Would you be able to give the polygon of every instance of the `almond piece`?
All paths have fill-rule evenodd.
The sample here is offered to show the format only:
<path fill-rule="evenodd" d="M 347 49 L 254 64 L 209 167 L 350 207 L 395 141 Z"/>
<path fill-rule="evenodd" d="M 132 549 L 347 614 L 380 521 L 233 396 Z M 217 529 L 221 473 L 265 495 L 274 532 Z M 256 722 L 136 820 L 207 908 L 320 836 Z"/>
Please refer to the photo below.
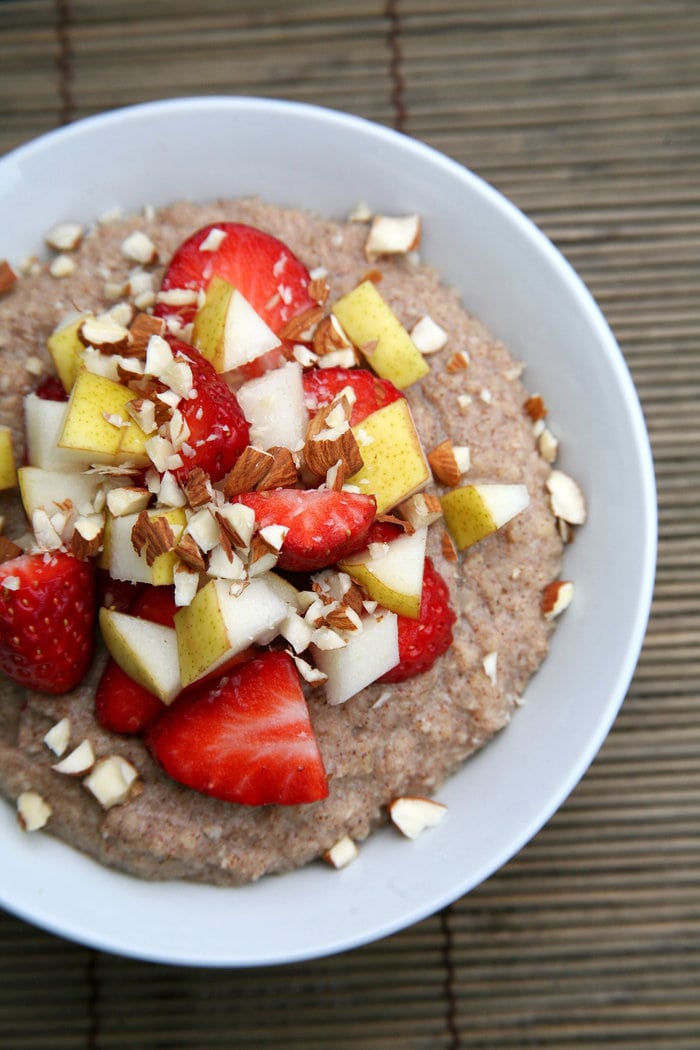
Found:
<path fill-rule="evenodd" d="M 256 486 L 257 490 L 262 491 L 277 488 L 290 488 L 295 487 L 299 479 L 299 474 L 291 451 L 284 446 L 272 446 L 265 451 L 272 456 L 272 462 L 265 474 Z"/>
<path fill-rule="evenodd" d="M 561 614 L 571 603 L 574 593 L 574 585 L 571 581 L 557 580 L 548 584 L 543 591 L 541 607 L 545 619 L 552 620 Z"/>
<path fill-rule="evenodd" d="M 18 822 L 24 831 L 33 832 L 41 829 L 47 824 L 52 812 L 51 806 L 46 802 L 40 794 L 32 790 L 22 791 L 17 800 L 16 805 Z"/>
<path fill-rule="evenodd" d="M 283 326 L 278 334 L 281 339 L 296 340 L 304 342 L 312 340 L 314 330 L 323 317 L 323 309 L 320 305 L 306 310 L 292 318 Z"/>
<path fill-rule="evenodd" d="M 131 539 L 135 552 L 140 555 L 143 551 L 148 567 L 152 566 L 157 557 L 173 549 L 174 545 L 174 535 L 170 524 L 164 515 L 155 515 L 150 517 L 145 509 L 139 515 L 131 533 Z"/>
<path fill-rule="evenodd" d="M 427 458 L 434 475 L 441 483 L 449 487 L 454 487 L 458 485 L 462 474 L 457 461 L 451 441 L 447 438 L 427 454 Z"/>
<path fill-rule="evenodd" d="M 64 717 L 52 726 L 43 737 L 43 741 L 48 748 L 59 758 L 63 756 L 67 749 L 69 744 L 71 731 L 71 723 L 69 717 Z"/>
<path fill-rule="evenodd" d="M 365 255 L 369 259 L 388 254 L 406 254 L 414 250 L 419 246 L 421 238 L 421 224 L 420 217 L 416 215 L 396 216 L 375 216 L 371 223 L 369 232 L 365 244 Z"/>
<path fill-rule="evenodd" d="M 50 231 L 46 237 L 46 243 L 53 249 L 60 252 L 73 251 L 79 246 L 84 234 L 84 229 L 82 225 L 72 222 L 65 222 L 57 225 Z"/>
<path fill-rule="evenodd" d="M 466 350 L 462 350 L 455 353 L 448 362 L 446 367 L 446 371 L 452 374 L 467 369 L 470 363 L 470 358 L 468 353 Z"/>
<path fill-rule="evenodd" d="M 223 489 L 224 497 L 228 500 L 239 494 L 255 490 L 273 464 L 273 457 L 267 452 L 249 444 L 243 451 L 225 480 Z"/>
<path fill-rule="evenodd" d="M 84 786 L 90 791 L 104 809 L 109 809 L 116 805 L 121 804 L 136 796 L 141 790 L 141 784 L 137 770 L 128 760 L 118 755 L 110 755 L 99 760 L 95 765 L 92 771 L 83 782 Z"/>
<path fill-rule="evenodd" d="M 437 352 L 444 348 L 448 340 L 448 333 L 428 315 L 424 315 L 411 329 L 410 335 L 414 344 L 423 355 L 429 355 Z"/>
<path fill-rule="evenodd" d="M 524 408 L 527 414 L 533 422 L 544 419 L 548 413 L 541 395 L 534 395 L 529 397 L 524 403 Z"/>
<path fill-rule="evenodd" d="M 104 536 L 104 518 L 100 515 L 86 515 L 76 519 L 70 545 L 71 553 L 79 560 L 86 561 L 93 557 L 100 551 Z"/>
<path fill-rule="evenodd" d="M 346 477 L 352 476 L 362 467 L 363 461 L 356 438 L 350 427 L 349 421 L 351 406 L 347 398 L 341 396 L 315 413 L 308 426 L 304 448 L 304 459 L 309 470 L 318 477 L 325 477 L 329 469 L 340 461 Z"/>
<path fill-rule="evenodd" d="M 174 549 L 174 553 L 179 557 L 184 564 L 190 568 L 199 572 L 204 572 L 206 569 L 206 563 L 202 552 L 191 535 L 187 534 L 180 541 Z"/>
<path fill-rule="evenodd" d="M 423 832 L 429 828 L 436 826 L 445 816 L 447 812 L 446 806 L 431 799 L 420 797 L 405 796 L 394 800 L 390 803 L 388 808 L 391 819 L 398 829 L 408 838 L 415 839 Z"/>
<path fill-rule="evenodd" d="M 314 277 L 310 282 L 308 288 L 308 293 L 311 298 L 320 305 L 323 305 L 327 300 L 330 293 L 330 288 L 325 277 Z"/>
<path fill-rule="evenodd" d="M 124 258 L 142 265 L 152 265 L 158 261 L 158 251 L 149 236 L 141 231 L 134 231 L 122 242 L 120 250 Z"/>
<path fill-rule="evenodd" d="M 322 318 L 315 329 L 313 339 L 313 349 L 316 355 L 322 357 L 335 351 L 352 349 L 352 345 L 334 315 L 331 314 Z"/>
<path fill-rule="evenodd" d="M 571 525 L 580 525 L 584 523 L 587 515 L 584 496 L 579 486 L 570 476 L 559 470 L 552 470 L 546 484 L 547 489 L 550 495 L 550 501 L 553 514 Z"/>
<path fill-rule="evenodd" d="M 147 346 L 151 335 L 163 336 L 166 327 L 164 319 L 155 317 L 144 312 L 138 312 L 130 324 L 131 343 L 127 353 L 131 356 L 136 356 L 145 358 Z"/>
<path fill-rule="evenodd" d="M 347 866 L 359 856 L 359 851 L 357 845 L 348 835 L 343 836 L 327 850 L 322 855 L 324 861 L 337 870 L 341 869 Z"/>
<path fill-rule="evenodd" d="M 427 493 L 417 493 L 405 500 L 397 509 L 400 515 L 404 518 L 416 529 L 424 527 L 428 527 L 443 516 L 442 506 L 438 497 Z"/>
<path fill-rule="evenodd" d="M 87 316 L 78 329 L 78 337 L 84 345 L 94 347 L 104 354 L 122 354 L 129 349 L 130 337 L 129 330 L 107 313 L 97 317 Z"/>
<path fill-rule="evenodd" d="M 443 529 L 441 537 L 441 548 L 443 556 L 447 562 L 458 562 L 458 554 L 453 541 L 449 533 L 446 529 Z"/>
<path fill-rule="evenodd" d="M 58 763 L 53 765 L 52 769 L 57 772 L 65 775 L 76 776 L 81 776 L 88 772 L 93 766 L 95 762 L 95 756 L 93 748 L 89 740 L 85 739 L 65 757 Z"/>
<path fill-rule="evenodd" d="M 185 483 L 184 489 L 187 500 L 191 508 L 196 510 L 210 502 L 213 497 L 213 492 L 209 476 L 201 467 L 195 466 L 190 472 Z"/>
<path fill-rule="evenodd" d="M 1 294 L 9 290 L 16 282 L 18 278 L 11 266 L 6 260 L 0 258 L 0 294 Z"/>

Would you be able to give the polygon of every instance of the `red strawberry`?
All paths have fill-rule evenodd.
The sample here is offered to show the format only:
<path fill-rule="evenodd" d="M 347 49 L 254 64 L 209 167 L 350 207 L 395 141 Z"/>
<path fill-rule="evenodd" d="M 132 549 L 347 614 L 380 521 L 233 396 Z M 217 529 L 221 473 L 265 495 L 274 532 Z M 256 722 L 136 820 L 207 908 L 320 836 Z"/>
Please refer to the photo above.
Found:
<path fill-rule="evenodd" d="M 223 222 L 201 228 L 181 244 L 174 254 L 162 280 L 161 291 L 186 288 L 199 290 L 207 287 L 213 275 L 217 275 L 234 285 L 277 335 L 291 318 L 316 305 L 307 292 L 311 278 L 306 268 L 284 243 L 263 231 L 244 224 Z M 180 308 L 158 303 L 154 312 L 162 318 L 176 313 L 185 324 L 194 318 L 195 307 Z M 214 229 L 223 231 L 226 237 L 214 251 L 201 250 L 200 246 Z"/>
<path fill-rule="evenodd" d="M 452 626 L 457 618 L 449 603 L 449 591 L 446 583 L 434 567 L 430 559 L 426 557 L 419 619 L 412 619 L 399 615 L 398 622 L 400 663 L 379 680 L 388 683 L 398 682 L 427 671 L 452 643 Z"/>
<path fill-rule="evenodd" d="M 236 496 L 233 501 L 245 504 L 254 510 L 256 519 L 260 527 L 276 524 L 288 527 L 278 562 L 279 568 L 290 571 L 313 572 L 328 566 L 366 546 L 368 532 L 376 512 L 376 501 L 374 496 L 340 491 L 313 489 L 280 489 L 247 493 Z"/>
<path fill-rule="evenodd" d="M 65 552 L 22 554 L 0 564 L 0 667 L 13 681 L 41 692 L 60 695 L 79 685 L 90 664 L 93 648 L 93 630 L 96 608 L 93 563 L 80 561 Z"/>
<path fill-rule="evenodd" d="M 314 802 L 327 796 L 328 788 L 322 760 L 310 721 L 306 703 L 292 659 L 285 652 L 265 652 L 246 661 L 230 674 L 189 694 L 180 695 L 147 733 L 146 739 L 154 758 L 173 779 L 191 788 L 226 801 L 250 805 L 280 804 L 285 805 Z"/>
<path fill-rule="evenodd" d="M 215 481 L 221 479 L 231 468 L 248 443 L 249 435 L 249 426 L 234 394 L 209 362 L 194 347 L 175 339 L 169 339 L 171 349 L 186 358 L 192 370 L 193 386 L 197 394 L 196 398 L 184 399 L 180 402 L 179 408 L 189 428 L 187 443 L 194 451 L 194 455 L 183 456 L 184 465 L 174 472 L 180 481 L 184 481 L 194 467 L 199 466 Z"/>
<path fill-rule="evenodd" d="M 165 709 L 163 702 L 135 681 L 110 657 L 97 687 L 95 698 L 95 712 L 97 720 L 103 727 L 113 732 L 127 734 L 140 733 L 161 716 Z M 131 614 L 165 626 L 172 626 L 176 608 L 173 587 L 147 585 L 141 589 L 127 611 Z"/>
<path fill-rule="evenodd" d="M 353 427 L 373 412 L 404 396 L 390 381 L 379 377 L 367 369 L 355 368 L 332 367 L 307 370 L 303 376 L 303 383 L 306 405 L 312 413 L 333 401 L 343 388 L 351 386 L 356 396 L 350 420 Z"/>
<path fill-rule="evenodd" d="M 68 395 L 58 377 L 53 375 L 50 375 L 43 378 L 38 384 L 35 391 L 37 397 L 42 399 L 62 402 L 68 400 Z"/>

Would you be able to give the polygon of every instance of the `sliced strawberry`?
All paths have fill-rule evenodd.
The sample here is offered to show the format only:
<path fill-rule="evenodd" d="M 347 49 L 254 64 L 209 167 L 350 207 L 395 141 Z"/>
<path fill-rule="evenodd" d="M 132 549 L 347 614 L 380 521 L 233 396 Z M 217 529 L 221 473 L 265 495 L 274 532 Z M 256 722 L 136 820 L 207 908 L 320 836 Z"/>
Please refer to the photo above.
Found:
<path fill-rule="evenodd" d="M 44 377 L 38 384 L 35 391 L 36 396 L 42 399 L 47 400 L 63 402 L 68 400 L 68 395 L 63 385 L 57 376 L 50 375 Z"/>
<path fill-rule="evenodd" d="M 180 401 L 179 408 L 189 429 L 187 444 L 194 454 L 183 455 L 184 465 L 174 472 L 179 481 L 184 481 L 194 466 L 199 466 L 215 481 L 221 479 L 231 468 L 248 443 L 249 435 L 249 426 L 234 394 L 209 362 L 193 347 L 172 337 L 169 341 L 173 352 L 186 358 L 192 370 L 193 384 L 197 396 Z"/>
<path fill-rule="evenodd" d="M 41 692 L 59 694 L 67 692 L 79 684 L 88 668 L 93 650 L 93 631 L 96 607 L 93 563 L 78 560 L 65 552 L 24 554 L 0 564 L 0 669 L 17 683 Z"/>
<path fill-rule="evenodd" d="M 154 758 L 173 779 L 193 789 L 226 801 L 249 805 L 293 805 L 321 800 L 328 794 L 327 780 L 298 675 L 291 658 L 284 652 L 266 652 L 248 660 L 229 675 L 190 694 L 179 696 L 147 733 L 146 739 Z"/>
<path fill-rule="evenodd" d="M 316 305 L 307 291 L 311 280 L 308 270 L 283 242 L 259 229 L 244 224 L 224 222 L 207 226 L 194 233 L 176 250 L 163 277 L 161 290 L 184 289 L 205 290 L 212 277 L 217 275 L 234 285 L 275 333 L 279 335 L 287 321 Z M 159 302 L 154 311 L 160 317 L 177 315 L 185 325 L 193 320 L 196 306 L 175 307 Z M 201 246 L 213 230 L 221 230 L 226 235 L 215 250 L 202 250 Z"/>
<path fill-rule="evenodd" d="M 178 607 L 175 602 L 174 587 L 170 586 L 145 585 L 141 591 L 130 609 L 131 614 L 161 625 L 172 627 L 174 622 L 174 617 Z"/>
<path fill-rule="evenodd" d="M 242 503 L 253 509 L 259 526 L 282 525 L 288 528 L 280 553 L 278 564 L 280 569 L 297 572 L 313 572 L 328 566 L 366 546 L 368 532 L 376 512 L 376 501 L 373 496 L 342 491 L 311 489 L 280 489 L 247 493 L 236 496 L 233 501 Z"/>
<path fill-rule="evenodd" d="M 427 671 L 450 646 L 453 639 L 452 629 L 456 616 L 450 604 L 449 590 L 444 580 L 434 567 L 430 558 L 426 557 L 419 619 L 411 619 L 399 614 L 398 622 L 400 662 L 379 680 L 388 683 L 398 682 Z"/>
<path fill-rule="evenodd" d="M 356 397 L 349 423 L 354 426 L 373 412 L 404 396 L 389 380 L 380 378 L 367 369 L 355 368 L 332 367 L 313 369 L 304 372 L 303 383 L 306 404 L 311 413 L 328 404 L 346 387 L 351 387 Z"/>
<path fill-rule="evenodd" d="M 113 659 L 109 658 L 96 690 L 95 699 L 95 713 L 97 721 L 106 729 L 112 732 L 123 734 L 137 734 L 142 732 L 164 713 L 165 707 L 161 700 L 132 679 Z"/>

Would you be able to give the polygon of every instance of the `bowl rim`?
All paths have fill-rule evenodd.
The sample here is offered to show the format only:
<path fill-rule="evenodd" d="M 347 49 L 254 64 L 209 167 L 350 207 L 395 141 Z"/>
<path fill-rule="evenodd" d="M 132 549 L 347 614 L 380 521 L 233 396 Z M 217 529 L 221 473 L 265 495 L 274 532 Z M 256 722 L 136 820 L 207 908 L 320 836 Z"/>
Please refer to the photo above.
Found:
<path fill-rule="evenodd" d="M 513 222 L 550 262 L 586 308 L 588 318 L 605 346 L 617 381 L 625 394 L 625 404 L 634 437 L 635 465 L 643 492 L 642 543 L 644 553 L 638 585 L 638 604 L 606 709 L 556 793 L 538 808 L 517 836 L 464 881 L 453 880 L 436 893 L 386 922 L 377 917 L 354 935 L 346 934 L 340 944 L 319 931 L 314 943 L 278 954 L 268 950 L 259 955 L 178 950 L 172 947 L 150 950 L 147 945 L 114 935 L 108 936 L 86 923 L 57 921 L 42 903 L 8 893 L 0 881 L 0 903 L 7 911 L 63 937 L 103 950 L 146 960 L 187 965 L 224 966 L 254 966 L 303 961 L 353 949 L 392 934 L 428 917 L 473 889 L 508 862 L 543 827 L 581 779 L 605 740 L 622 704 L 639 659 L 648 623 L 655 578 L 658 524 L 653 458 L 641 405 L 625 359 L 601 311 L 580 276 L 544 233 L 503 194 L 462 164 L 410 135 L 342 111 L 290 100 L 248 96 L 206 95 L 178 97 L 124 106 L 97 113 L 49 131 L 21 145 L 0 158 L 0 195 L 4 173 L 58 143 L 68 143 L 115 123 L 159 119 L 160 115 L 241 112 L 294 117 L 346 128 L 376 140 L 387 141 L 405 153 L 437 165 L 466 184 Z M 46 852 L 52 855 L 69 848 L 49 840 Z M 187 899 L 200 889 L 176 882 Z M 208 887 L 216 896 L 231 891 Z M 130 885 L 130 876 L 115 876 Z M 82 857 L 80 865 L 95 863 Z"/>

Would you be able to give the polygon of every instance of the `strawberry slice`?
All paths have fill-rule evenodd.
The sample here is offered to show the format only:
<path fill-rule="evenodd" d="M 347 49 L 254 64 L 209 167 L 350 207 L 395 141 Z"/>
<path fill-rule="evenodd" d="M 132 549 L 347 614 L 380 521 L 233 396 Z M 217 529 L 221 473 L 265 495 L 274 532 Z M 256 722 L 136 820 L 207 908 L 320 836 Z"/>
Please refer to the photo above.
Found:
<path fill-rule="evenodd" d="M 180 482 L 184 482 L 193 468 L 197 465 L 209 475 L 213 482 L 221 479 L 232 467 L 248 443 L 249 435 L 249 425 L 234 394 L 209 362 L 194 347 L 171 337 L 168 341 L 173 352 L 186 358 L 192 370 L 193 388 L 196 392 L 196 397 L 182 399 L 179 408 L 189 429 L 187 444 L 193 451 L 193 455 L 183 456 L 184 464 L 174 472 Z"/>
<path fill-rule="evenodd" d="M 379 377 L 367 369 L 357 368 L 330 367 L 309 370 L 304 372 L 303 377 L 304 396 L 307 407 L 312 414 L 322 407 L 330 403 L 346 387 L 351 387 L 356 397 L 350 420 L 351 427 L 356 425 L 373 412 L 404 396 L 390 381 Z"/>
<path fill-rule="evenodd" d="M 419 619 L 411 619 L 402 615 L 398 616 L 399 663 L 379 680 L 385 683 L 399 682 L 429 670 L 435 662 L 451 645 L 453 639 L 452 626 L 457 618 L 450 604 L 449 590 L 443 578 L 434 567 L 430 558 L 426 557 Z"/>
<path fill-rule="evenodd" d="M 47 375 L 38 384 L 35 390 L 36 396 L 43 400 L 47 400 L 63 402 L 68 400 L 68 396 L 63 385 L 58 377 L 53 375 Z"/>
<path fill-rule="evenodd" d="M 341 491 L 313 489 L 280 489 L 246 493 L 237 496 L 231 501 L 242 503 L 253 509 L 260 529 L 270 525 L 282 525 L 288 528 L 279 556 L 278 568 L 298 572 L 313 572 L 331 565 L 366 546 L 368 533 L 376 512 L 375 496 Z"/>
<path fill-rule="evenodd" d="M 317 304 L 307 292 L 311 280 L 308 270 L 283 242 L 259 229 L 240 223 L 223 222 L 204 227 L 193 234 L 176 250 L 162 279 L 161 292 L 177 289 L 206 289 L 212 277 L 217 275 L 236 287 L 273 331 L 279 335 L 287 321 Z M 156 304 L 155 312 L 158 317 L 178 316 L 183 324 L 192 322 L 196 306 L 176 307 L 160 302 Z M 201 246 L 216 229 L 226 234 L 214 250 L 202 250 Z"/>
<path fill-rule="evenodd" d="M 249 805 L 293 805 L 317 801 L 327 796 L 328 788 L 325 772 L 296 669 L 288 653 L 270 651 L 249 659 L 230 674 L 191 693 L 180 695 L 146 734 L 146 740 L 155 759 L 168 775 L 185 786 L 226 801 Z"/>
<path fill-rule="evenodd" d="M 77 686 L 87 671 L 93 653 L 93 631 L 96 609 L 93 563 L 78 560 L 65 552 L 24 554 L 0 564 L 0 669 L 17 683 L 44 693 L 63 694 Z"/>

